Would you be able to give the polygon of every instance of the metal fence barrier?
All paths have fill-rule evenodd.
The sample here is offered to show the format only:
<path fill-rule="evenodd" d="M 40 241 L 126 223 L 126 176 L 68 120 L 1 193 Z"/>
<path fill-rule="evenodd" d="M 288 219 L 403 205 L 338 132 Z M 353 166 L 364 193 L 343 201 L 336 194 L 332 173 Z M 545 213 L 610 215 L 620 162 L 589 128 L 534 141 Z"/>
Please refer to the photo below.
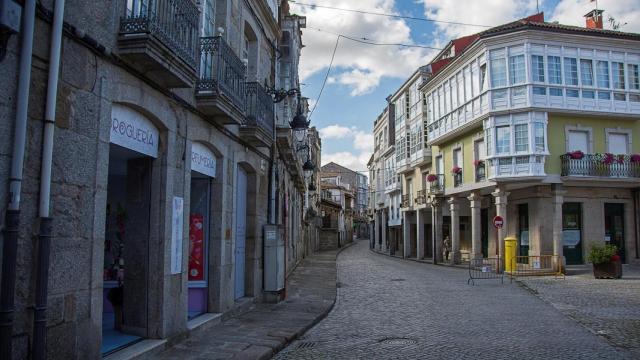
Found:
<path fill-rule="evenodd" d="M 471 259 L 469 263 L 469 278 L 467 284 L 475 285 L 475 280 L 486 279 L 500 279 L 501 283 L 505 283 L 504 282 L 503 272 L 501 268 L 501 259 L 498 257 L 491 258 L 485 258 Z"/>
<path fill-rule="evenodd" d="M 537 256 L 515 256 L 512 261 L 511 271 L 507 272 L 511 280 L 518 277 L 539 276 L 553 276 L 556 278 L 561 277 L 564 279 L 563 263 L 564 257 L 560 258 L 555 255 L 541 255 Z"/>

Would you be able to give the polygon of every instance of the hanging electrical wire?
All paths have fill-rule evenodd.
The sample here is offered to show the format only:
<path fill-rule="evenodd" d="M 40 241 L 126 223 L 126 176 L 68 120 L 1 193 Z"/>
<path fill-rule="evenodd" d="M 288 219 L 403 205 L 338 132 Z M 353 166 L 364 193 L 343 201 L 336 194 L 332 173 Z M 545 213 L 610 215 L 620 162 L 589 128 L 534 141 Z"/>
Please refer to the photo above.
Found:
<path fill-rule="evenodd" d="M 371 39 L 365 37 L 361 37 L 351 36 L 317 28 L 307 26 L 307 30 L 308 29 L 331 34 L 353 41 L 361 43 L 370 45 L 383 46 L 395 46 L 413 48 L 420 48 L 436 50 L 442 50 L 442 48 L 438 48 L 424 45 L 413 44 L 393 43 L 385 43 L 377 42 Z"/>
<path fill-rule="evenodd" d="M 466 23 L 460 22 L 437 20 L 420 17 L 409 16 L 376 12 L 362 10 L 334 7 L 321 5 L 302 3 L 292 0 L 288 2 L 305 7 L 316 8 L 320 8 L 348 12 L 356 13 L 379 16 L 411 20 L 428 22 L 450 24 L 455 25 L 459 25 L 481 27 L 488 28 L 493 27 L 488 25 Z"/>
<path fill-rule="evenodd" d="M 315 103 L 308 117 L 310 122 L 310 120 L 312 115 L 316 108 L 321 97 L 328 78 L 334 61 L 335 55 L 339 44 L 340 38 L 343 36 L 339 35 L 338 34 L 336 41 L 333 51 L 330 63 L 328 68 L 324 79 L 319 93 Z"/>

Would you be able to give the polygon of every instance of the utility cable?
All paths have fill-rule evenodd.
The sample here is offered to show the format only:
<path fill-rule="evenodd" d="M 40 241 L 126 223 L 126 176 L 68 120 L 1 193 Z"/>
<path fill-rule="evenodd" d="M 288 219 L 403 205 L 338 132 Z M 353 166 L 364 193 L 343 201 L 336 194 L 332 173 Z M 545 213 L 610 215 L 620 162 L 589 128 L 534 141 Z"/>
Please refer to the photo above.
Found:
<path fill-rule="evenodd" d="M 395 43 L 381 43 L 365 37 L 360 37 L 350 36 L 342 34 L 336 33 L 330 31 L 312 27 L 307 26 L 307 29 L 311 29 L 317 31 L 331 34 L 342 37 L 349 40 L 365 44 L 380 46 L 394 46 L 405 47 L 422 48 L 436 50 L 442 50 L 442 48 L 438 48 L 424 45 L 411 44 Z"/>
<path fill-rule="evenodd" d="M 371 15 L 381 16 L 402 19 L 421 21 L 457 25 L 473 26 L 478 27 L 491 28 L 492 26 L 487 25 L 475 24 L 459 22 L 439 20 L 430 19 L 421 17 L 407 16 L 400 15 L 369 11 L 343 8 L 327 6 L 312 4 L 301 3 L 293 0 L 289 0 L 289 2 L 298 5 L 305 7 L 316 8 L 321 8 L 339 11 L 350 12 Z"/>
<path fill-rule="evenodd" d="M 342 36 L 338 34 L 335 45 L 329 66 L 323 82 L 319 93 L 315 103 L 309 115 L 309 122 L 311 118 L 311 117 L 315 110 L 319 102 L 321 97 L 328 78 L 334 61 L 335 56 L 339 43 L 339 41 Z"/>

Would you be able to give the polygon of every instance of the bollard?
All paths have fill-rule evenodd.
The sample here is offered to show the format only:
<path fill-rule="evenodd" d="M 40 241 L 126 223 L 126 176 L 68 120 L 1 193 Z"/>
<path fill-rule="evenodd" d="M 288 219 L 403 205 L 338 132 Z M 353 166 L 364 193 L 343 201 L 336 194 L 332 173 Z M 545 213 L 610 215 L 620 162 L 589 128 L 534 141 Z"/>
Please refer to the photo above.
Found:
<path fill-rule="evenodd" d="M 512 237 L 508 237 L 504 239 L 505 243 L 505 271 L 510 273 L 515 271 L 515 262 L 516 252 L 517 240 Z"/>

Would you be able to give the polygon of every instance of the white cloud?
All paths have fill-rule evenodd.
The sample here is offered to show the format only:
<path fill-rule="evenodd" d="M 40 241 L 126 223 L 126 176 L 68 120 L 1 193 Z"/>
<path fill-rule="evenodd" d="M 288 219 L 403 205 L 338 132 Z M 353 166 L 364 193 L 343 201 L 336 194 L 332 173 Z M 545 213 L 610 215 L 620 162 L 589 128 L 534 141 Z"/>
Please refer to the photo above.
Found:
<path fill-rule="evenodd" d="M 442 21 L 455 22 L 469 24 L 495 26 L 513 21 L 536 13 L 536 2 L 528 0 L 513 0 L 509 1 L 499 0 L 485 0 L 481 1 L 473 0 L 419 0 L 425 7 L 425 16 L 430 19 Z M 444 23 L 440 22 L 435 24 L 436 28 L 433 34 L 436 44 L 445 45 L 449 41 L 459 37 L 473 34 L 487 29 L 487 27 Z"/>
<path fill-rule="evenodd" d="M 304 32 L 303 41 L 306 46 L 303 50 L 299 70 L 302 81 L 315 73 L 326 71 L 338 36 L 332 34 L 342 34 L 358 38 L 365 37 L 371 41 L 386 43 L 400 43 L 409 44 L 413 43 L 408 25 L 404 20 L 386 17 L 302 6 L 291 3 L 291 11 L 307 17 L 307 28 Z M 422 65 L 428 62 L 435 52 L 420 48 L 405 48 L 394 46 L 377 46 L 362 44 L 341 37 L 327 85 L 338 84 L 351 88 L 351 96 L 359 96 L 373 91 L 379 84 L 383 77 L 405 78 Z M 356 2 L 351 0 L 306 0 L 305 3 L 342 8 L 364 10 L 385 13 L 397 13 L 394 9 L 396 0 L 360 0 Z M 320 29 L 326 32 L 321 32 L 314 29 Z"/>
<path fill-rule="evenodd" d="M 618 30 L 628 32 L 640 32 L 640 22 L 637 20 L 640 19 L 640 2 L 636 0 L 598 0 L 598 9 L 604 9 L 604 29 L 610 29 L 611 27 L 607 20 L 610 16 L 614 17 L 616 21 L 622 24 L 627 23 Z M 581 26 L 585 26 L 585 20 L 583 16 L 595 7 L 595 4 L 589 0 L 561 0 L 551 15 L 550 19 L 554 21 L 558 21 L 562 24 Z"/>
<path fill-rule="evenodd" d="M 319 129 L 319 132 L 322 139 L 339 139 L 349 137 L 353 135 L 353 132 L 351 128 L 345 127 L 340 125 L 334 124 L 335 125 L 330 125 L 326 127 Z"/>
<path fill-rule="evenodd" d="M 366 170 L 366 165 L 373 151 L 374 141 L 374 135 L 354 127 L 351 128 L 335 124 L 323 128 L 319 129 L 320 134 L 322 139 L 351 139 L 353 151 L 327 152 L 329 150 L 325 145 L 322 156 L 322 163 L 325 164 L 332 161 L 353 170 Z"/>

